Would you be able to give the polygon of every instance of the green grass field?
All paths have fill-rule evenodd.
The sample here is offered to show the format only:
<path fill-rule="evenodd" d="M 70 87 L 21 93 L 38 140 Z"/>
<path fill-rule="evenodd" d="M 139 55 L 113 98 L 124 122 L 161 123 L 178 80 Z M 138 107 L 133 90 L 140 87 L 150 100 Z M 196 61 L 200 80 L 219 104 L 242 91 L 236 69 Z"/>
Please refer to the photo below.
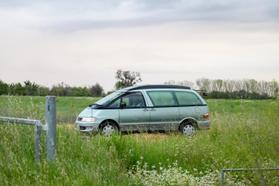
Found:
<path fill-rule="evenodd" d="M 0 96 L 0 115 L 12 116 L 21 117 L 29 117 L 44 120 L 45 101 L 45 97 L 33 96 L 35 97 L 27 96 Z M 95 102 L 99 98 L 83 97 L 57 97 L 57 119 L 59 123 L 73 123 L 76 117 L 80 111 L 90 104 Z"/>
<path fill-rule="evenodd" d="M 73 129 L 73 122 L 78 113 L 89 104 L 94 102 L 98 98 L 87 98 L 57 97 L 57 118 L 59 122 L 57 134 L 57 160 L 52 163 L 46 163 L 44 153 L 40 164 L 34 162 L 34 129 L 30 126 L 22 126 L 0 125 L 0 185 L 219 185 L 219 172 L 221 168 L 278 167 L 279 163 L 279 100 L 273 100 L 207 100 L 211 114 L 212 126 L 210 130 L 204 131 L 199 131 L 197 135 L 191 138 L 187 138 L 177 133 L 125 134 L 108 138 L 97 135 L 81 135 Z M 0 115 L 34 118 L 44 120 L 44 107 L 45 97 L 14 97 L 0 96 Z M 267 185 L 278 185 L 278 172 L 250 172 L 236 174 L 228 173 L 226 176 L 228 185 L 259 185 L 263 181 Z M 43 141 L 43 151 L 45 151 L 45 146 Z"/>

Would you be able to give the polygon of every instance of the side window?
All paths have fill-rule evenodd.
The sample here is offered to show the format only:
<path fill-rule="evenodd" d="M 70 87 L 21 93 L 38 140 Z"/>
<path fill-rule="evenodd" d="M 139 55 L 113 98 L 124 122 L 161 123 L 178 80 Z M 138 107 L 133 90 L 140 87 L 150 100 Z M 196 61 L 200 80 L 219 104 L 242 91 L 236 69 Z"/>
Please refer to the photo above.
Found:
<path fill-rule="evenodd" d="M 139 92 L 134 92 L 136 93 L 131 93 L 122 97 L 122 103 L 125 103 L 126 104 L 126 108 L 141 108 L 146 106 L 145 103 L 145 101 L 143 95 Z"/>
<path fill-rule="evenodd" d="M 126 108 L 141 108 L 146 106 L 144 98 L 140 92 L 136 92 L 134 93 L 130 93 L 121 97 L 120 97 L 111 103 L 108 107 L 109 108 L 120 108 L 120 104 L 121 102 L 126 104 Z"/>
<path fill-rule="evenodd" d="M 111 103 L 109 104 L 108 108 L 120 108 L 120 104 L 121 98 L 119 98 L 117 99 Z"/>
<path fill-rule="evenodd" d="M 179 105 L 197 105 L 201 104 L 201 101 L 200 100 L 194 93 L 182 91 L 176 91 L 175 94 L 177 98 Z"/>
<path fill-rule="evenodd" d="M 176 106 L 177 104 L 176 100 L 175 99 L 174 95 L 172 91 L 149 91 L 147 92 L 154 106 Z"/>

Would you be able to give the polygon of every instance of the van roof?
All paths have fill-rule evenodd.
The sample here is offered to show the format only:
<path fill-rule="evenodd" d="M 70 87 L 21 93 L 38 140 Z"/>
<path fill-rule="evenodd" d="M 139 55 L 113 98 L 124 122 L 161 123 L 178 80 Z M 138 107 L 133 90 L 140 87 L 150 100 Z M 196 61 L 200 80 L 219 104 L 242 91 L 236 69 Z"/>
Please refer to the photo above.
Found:
<path fill-rule="evenodd" d="M 187 86 L 175 85 L 137 85 L 135 86 L 124 88 L 128 91 L 134 90 L 147 89 L 166 89 L 164 88 L 169 89 L 167 88 L 172 89 L 191 89 L 191 88 Z"/>

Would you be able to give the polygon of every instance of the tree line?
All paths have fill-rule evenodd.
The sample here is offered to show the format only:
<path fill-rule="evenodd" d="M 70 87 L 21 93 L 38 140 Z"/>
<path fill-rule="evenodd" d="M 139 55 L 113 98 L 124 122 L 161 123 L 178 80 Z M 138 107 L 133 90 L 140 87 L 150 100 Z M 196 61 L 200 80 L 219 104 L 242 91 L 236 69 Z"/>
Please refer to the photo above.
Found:
<path fill-rule="evenodd" d="M 104 95 L 104 91 L 103 87 L 99 84 L 97 83 L 94 85 L 88 87 L 84 86 L 70 86 L 66 84 L 62 83 L 55 85 L 50 88 L 35 83 L 28 80 L 23 83 L 13 83 L 9 84 L 4 82 L 0 79 L 0 95 L 12 95 L 33 96 L 44 96 L 48 95 L 63 96 L 90 96 L 97 97 L 102 96 Z"/>
<path fill-rule="evenodd" d="M 11 95 L 34 96 L 44 96 L 48 95 L 63 96 L 89 96 L 98 97 L 106 95 L 103 88 L 98 82 L 94 85 L 90 86 L 70 86 L 64 83 L 60 83 L 49 88 L 28 80 L 23 83 L 13 83 L 9 84 L 4 82 L 5 81 L 0 80 L 0 95 Z M 116 90 L 130 86 L 134 85 L 141 81 L 140 73 L 127 70 L 122 70 L 120 69 L 116 71 L 115 76 L 116 80 L 115 87 Z"/>
<path fill-rule="evenodd" d="M 208 98 L 212 98 L 235 99 L 273 99 L 277 98 L 278 94 L 279 86 L 278 82 L 274 80 L 270 81 L 257 81 L 253 79 L 233 80 L 211 79 L 202 78 L 197 80 L 196 83 L 199 89 L 205 91 L 207 94 Z"/>
<path fill-rule="evenodd" d="M 278 94 L 279 86 L 278 82 L 274 80 L 270 81 L 257 81 L 253 79 L 233 80 L 211 79 L 204 78 L 196 80 L 196 84 L 200 91 L 207 93 L 207 98 L 237 99 L 266 99 L 277 98 Z M 9 84 L 4 82 L 0 80 L 0 95 L 17 95 L 40 96 L 52 95 L 59 96 L 94 96 L 92 97 L 104 96 L 105 94 L 103 87 L 97 83 L 91 86 L 70 86 L 66 84 L 62 83 L 55 85 L 50 88 L 36 84 L 35 82 L 27 81 L 26 80 L 23 84 L 19 83 L 13 83 Z M 141 77 L 139 72 L 126 71 L 122 70 L 117 70 L 115 74 L 116 82 L 114 86 L 116 90 L 119 89 L 137 84 L 137 83 L 142 81 Z M 195 85 L 191 82 L 186 80 L 182 81 L 175 81 L 171 80 L 164 83 L 167 84 L 176 84 L 186 86 L 190 86 L 192 89 Z"/>

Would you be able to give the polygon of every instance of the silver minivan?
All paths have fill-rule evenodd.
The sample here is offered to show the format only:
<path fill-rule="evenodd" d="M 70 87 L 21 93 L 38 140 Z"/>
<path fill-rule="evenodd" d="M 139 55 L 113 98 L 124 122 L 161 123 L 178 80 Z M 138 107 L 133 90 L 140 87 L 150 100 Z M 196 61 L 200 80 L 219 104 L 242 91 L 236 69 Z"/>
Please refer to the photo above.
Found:
<path fill-rule="evenodd" d="M 209 113 L 207 104 L 203 98 L 195 91 L 188 87 L 173 85 L 141 85 L 139 86 L 133 86 L 116 91 L 84 109 L 79 115 L 76 120 L 76 126 L 79 131 L 84 132 L 99 132 L 105 135 L 109 135 L 121 131 L 156 131 L 160 130 L 169 131 L 173 131 L 177 130 L 186 135 L 193 135 L 197 129 L 208 129 L 210 126 Z"/>

